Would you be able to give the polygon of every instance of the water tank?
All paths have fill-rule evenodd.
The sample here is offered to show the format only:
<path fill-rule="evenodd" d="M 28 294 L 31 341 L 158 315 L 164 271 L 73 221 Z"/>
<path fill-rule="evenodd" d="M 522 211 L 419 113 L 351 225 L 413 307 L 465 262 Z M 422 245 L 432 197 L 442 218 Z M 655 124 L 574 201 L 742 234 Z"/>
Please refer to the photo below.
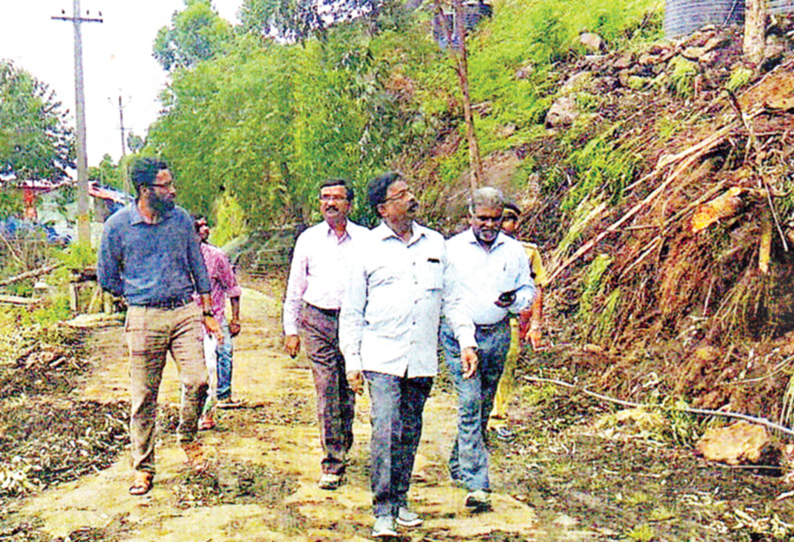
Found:
<path fill-rule="evenodd" d="M 744 0 L 666 0 L 665 18 L 664 25 L 665 34 L 667 38 L 676 38 L 685 36 L 694 32 L 706 25 L 711 24 L 719 27 L 743 25 L 745 4 Z"/>

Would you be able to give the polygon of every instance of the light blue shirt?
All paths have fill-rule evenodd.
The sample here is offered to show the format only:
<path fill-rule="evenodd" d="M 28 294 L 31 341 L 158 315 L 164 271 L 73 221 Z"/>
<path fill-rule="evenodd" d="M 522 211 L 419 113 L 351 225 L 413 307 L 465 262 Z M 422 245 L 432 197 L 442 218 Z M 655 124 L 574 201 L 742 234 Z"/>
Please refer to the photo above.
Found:
<path fill-rule="evenodd" d="M 508 316 L 508 312 L 517 313 L 530 306 L 536 293 L 534 283 L 531 277 L 527 255 L 521 243 L 500 232 L 490 249 L 486 250 L 477 240 L 471 228 L 447 240 L 448 255 L 455 279 L 463 289 L 463 297 L 472 319 L 476 325 L 489 325 L 499 322 Z M 517 290 L 515 302 L 510 306 L 503 309 L 495 304 L 501 293 Z"/>
<path fill-rule="evenodd" d="M 347 371 L 370 371 L 411 378 L 436 376 L 438 368 L 437 349 L 439 323 L 442 310 L 462 347 L 475 347 L 474 328 L 463 303 L 459 287 L 451 281 L 450 269 L 444 239 L 439 233 L 414 223 L 412 238 L 406 243 L 383 223 L 370 232 L 356 248 L 356 259 L 341 307 L 339 337 Z"/>

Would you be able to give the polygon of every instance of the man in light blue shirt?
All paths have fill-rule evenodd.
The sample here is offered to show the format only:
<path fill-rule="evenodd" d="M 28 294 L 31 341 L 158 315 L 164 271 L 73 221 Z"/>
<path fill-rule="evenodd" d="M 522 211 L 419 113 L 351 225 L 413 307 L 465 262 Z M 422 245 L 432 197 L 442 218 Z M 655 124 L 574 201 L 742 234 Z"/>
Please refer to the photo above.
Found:
<path fill-rule="evenodd" d="M 462 286 L 464 299 L 476 328 L 476 338 L 480 363 L 473 377 L 466 378 L 466 364 L 462 362 L 459 345 L 450 326 L 443 323 L 441 329 L 441 339 L 446 360 L 458 394 L 458 433 L 450 459 L 450 469 L 453 478 L 469 490 L 465 506 L 475 511 L 490 510 L 488 463 L 488 454 L 485 440 L 487 423 L 510 344 L 509 312 L 517 313 L 531 304 L 535 291 L 524 249 L 520 243 L 500 232 L 505 199 L 499 190 L 488 187 L 475 190 L 469 208 L 470 228 L 447 241 L 447 249 L 454 279 Z"/>
<path fill-rule="evenodd" d="M 364 379 L 368 382 L 371 398 L 371 482 L 376 520 L 371 534 L 375 537 L 396 537 L 395 523 L 408 527 L 420 526 L 422 519 L 407 506 L 407 495 L 416 452 L 421 434 L 423 409 L 437 371 L 437 352 L 439 321 L 442 311 L 462 349 L 460 359 L 462 379 L 473 374 L 477 366 L 473 325 L 456 286 L 451 280 L 444 239 L 439 233 L 419 225 L 413 220 L 418 207 L 415 197 L 399 174 L 390 172 L 373 180 L 369 187 L 369 202 L 384 221 L 370 233 L 357 248 L 357 264 L 353 267 L 340 314 L 340 346 L 345 357 L 348 381 L 355 393 L 362 393 Z"/>

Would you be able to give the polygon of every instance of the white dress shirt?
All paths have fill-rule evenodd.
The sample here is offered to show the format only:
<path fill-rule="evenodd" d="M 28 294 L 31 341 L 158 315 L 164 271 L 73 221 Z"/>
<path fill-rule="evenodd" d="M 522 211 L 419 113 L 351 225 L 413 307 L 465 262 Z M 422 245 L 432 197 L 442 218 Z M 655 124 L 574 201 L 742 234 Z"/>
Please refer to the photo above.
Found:
<path fill-rule="evenodd" d="M 474 323 L 478 325 L 489 325 L 497 323 L 507 317 L 508 312 L 517 313 L 530 306 L 535 294 L 535 287 L 531 276 L 527 255 L 521 243 L 500 232 L 487 252 L 477 240 L 471 228 L 447 240 L 447 249 L 450 262 L 455 279 L 462 286 L 464 299 Z M 516 290 L 516 299 L 511 306 L 503 308 L 495 304 L 501 293 Z"/>
<path fill-rule="evenodd" d="M 345 357 L 347 371 L 370 371 L 410 378 L 436 376 L 438 367 L 437 350 L 439 322 L 442 309 L 462 347 L 475 347 L 474 328 L 461 299 L 460 288 L 450 280 L 449 265 L 444 239 L 439 233 L 414 223 L 412 238 L 406 243 L 383 222 L 369 233 L 365 241 L 356 247 L 358 257 L 347 288 L 340 315 L 340 348 Z"/>
<path fill-rule="evenodd" d="M 347 220 L 345 235 L 340 239 L 325 220 L 305 230 L 298 238 L 294 250 L 283 310 L 283 326 L 285 335 L 298 335 L 300 309 L 304 302 L 323 309 L 340 309 L 350 265 L 351 252 L 358 240 L 369 233 L 367 229 Z"/>

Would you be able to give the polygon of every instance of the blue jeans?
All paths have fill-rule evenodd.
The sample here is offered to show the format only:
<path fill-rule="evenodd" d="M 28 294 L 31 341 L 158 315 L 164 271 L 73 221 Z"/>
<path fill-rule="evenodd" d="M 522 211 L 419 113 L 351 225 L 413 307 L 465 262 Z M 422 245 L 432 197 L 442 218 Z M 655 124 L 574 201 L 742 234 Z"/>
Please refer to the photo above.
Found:
<path fill-rule="evenodd" d="M 216 350 L 217 358 L 217 371 L 218 375 L 217 400 L 226 400 L 230 398 L 232 394 L 232 376 L 233 368 L 232 363 L 233 347 L 233 343 L 230 332 L 228 321 L 224 318 L 222 322 L 220 322 L 223 335 L 223 344 L 218 346 Z"/>
<path fill-rule="evenodd" d="M 364 375 L 369 385 L 371 400 L 371 422 L 372 426 L 371 449 L 371 483 L 374 505 L 374 513 L 375 517 L 388 516 L 396 517 L 400 506 L 405 506 L 416 453 L 421 436 L 424 405 L 432 387 L 432 377 L 408 378 L 374 372 L 365 371 Z"/>
<path fill-rule="evenodd" d="M 510 322 L 506 319 L 491 326 L 476 326 L 475 336 L 478 346 L 479 367 L 470 379 L 463 379 L 459 345 L 450 328 L 444 323 L 441 327 L 441 341 L 445 356 L 458 396 L 458 433 L 454 443 L 449 463 L 452 477 L 470 491 L 490 489 L 488 466 L 488 453 L 485 440 L 488 419 L 492 408 L 499 380 L 502 374 L 510 342 Z"/>

